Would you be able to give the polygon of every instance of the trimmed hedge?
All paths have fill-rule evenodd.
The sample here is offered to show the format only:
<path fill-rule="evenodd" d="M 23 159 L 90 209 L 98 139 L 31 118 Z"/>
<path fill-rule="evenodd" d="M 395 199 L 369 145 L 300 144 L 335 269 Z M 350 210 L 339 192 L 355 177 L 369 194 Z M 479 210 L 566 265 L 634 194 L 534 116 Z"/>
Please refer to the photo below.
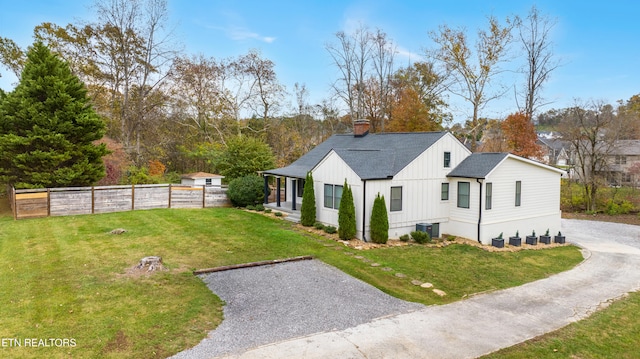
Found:
<path fill-rule="evenodd" d="M 371 239 L 373 243 L 385 244 L 388 240 L 388 235 L 389 227 L 387 211 L 386 205 L 384 197 L 378 193 L 374 201 L 370 219 L 371 233 Z"/>

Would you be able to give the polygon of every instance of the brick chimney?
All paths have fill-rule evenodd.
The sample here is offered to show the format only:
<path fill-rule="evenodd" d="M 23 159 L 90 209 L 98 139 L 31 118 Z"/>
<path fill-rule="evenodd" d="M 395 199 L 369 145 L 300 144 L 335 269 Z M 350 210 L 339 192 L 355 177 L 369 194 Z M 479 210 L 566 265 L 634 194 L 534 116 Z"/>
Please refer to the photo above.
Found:
<path fill-rule="evenodd" d="M 354 121 L 353 127 L 354 137 L 362 137 L 366 136 L 369 132 L 370 125 L 370 121 L 366 119 L 359 119 Z"/>

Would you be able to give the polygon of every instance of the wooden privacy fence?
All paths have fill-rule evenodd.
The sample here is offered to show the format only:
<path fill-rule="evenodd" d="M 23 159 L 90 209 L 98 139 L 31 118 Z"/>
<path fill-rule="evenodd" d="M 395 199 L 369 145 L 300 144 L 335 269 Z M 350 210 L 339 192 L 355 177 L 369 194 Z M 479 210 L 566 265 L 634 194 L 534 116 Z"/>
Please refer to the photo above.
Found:
<path fill-rule="evenodd" d="M 12 187 L 9 191 L 9 198 L 15 219 L 102 213 L 161 208 L 200 208 L 229 206 L 230 203 L 226 195 L 226 187 L 212 186 L 189 186 L 170 184 L 150 185 L 104 186 L 37 189 L 25 189 L 17 190 Z"/>

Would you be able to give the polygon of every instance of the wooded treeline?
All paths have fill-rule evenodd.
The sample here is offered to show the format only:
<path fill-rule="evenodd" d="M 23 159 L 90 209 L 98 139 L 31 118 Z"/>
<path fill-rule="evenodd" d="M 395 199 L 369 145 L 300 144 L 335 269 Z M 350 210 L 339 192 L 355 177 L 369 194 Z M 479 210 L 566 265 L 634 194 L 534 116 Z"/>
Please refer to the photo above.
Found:
<path fill-rule="evenodd" d="M 396 45 L 383 30 L 362 25 L 352 33 L 338 32 L 324 45 L 339 75 L 332 83 L 332 91 L 319 103 L 310 103 L 308 91 L 302 80 L 287 90 L 278 79 L 274 63 L 255 50 L 229 58 L 218 58 L 184 53 L 172 34 L 166 0 L 107 0 L 94 3 L 96 22 L 61 25 L 46 22 L 34 28 L 34 40 L 41 42 L 67 62 L 73 73 L 85 83 L 94 108 L 106 123 L 105 143 L 112 153 L 105 158 L 106 174 L 102 184 L 149 180 L 145 177 L 171 172 L 181 173 L 199 171 L 222 173 L 232 178 L 260 167 L 286 165 L 333 134 L 351 132 L 353 119 L 370 119 L 372 132 L 427 131 L 448 129 L 475 150 L 478 143 L 494 140 L 492 150 L 516 151 L 528 156 L 534 121 L 543 126 L 559 125 L 572 109 L 540 111 L 547 103 L 542 94 L 543 86 L 560 63 L 553 52 L 550 32 L 556 21 L 534 7 L 522 18 L 515 16 L 501 21 L 489 16 L 486 28 L 478 29 L 476 43 L 469 43 L 466 30 L 442 25 L 429 36 L 433 46 L 425 51 L 423 60 L 399 67 L 394 60 L 397 53 Z M 521 124 L 503 125 L 503 119 L 487 119 L 481 112 L 488 102 L 504 96 L 513 88 L 517 89 L 513 117 Z M 0 63 L 20 77 L 25 61 L 26 49 L 21 49 L 11 39 L 0 37 Z M 448 104 L 453 95 L 469 104 L 468 120 L 463 124 L 453 124 Z M 637 120 L 640 109 L 638 96 L 611 108 L 612 114 Z M 500 83 L 500 74 L 515 66 L 522 76 L 518 83 Z M 237 157 L 254 164 L 239 170 Z M 625 136 L 639 137 L 638 129 L 625 131 Z M 525 55 L 514 60 L 515 52 Z"/>

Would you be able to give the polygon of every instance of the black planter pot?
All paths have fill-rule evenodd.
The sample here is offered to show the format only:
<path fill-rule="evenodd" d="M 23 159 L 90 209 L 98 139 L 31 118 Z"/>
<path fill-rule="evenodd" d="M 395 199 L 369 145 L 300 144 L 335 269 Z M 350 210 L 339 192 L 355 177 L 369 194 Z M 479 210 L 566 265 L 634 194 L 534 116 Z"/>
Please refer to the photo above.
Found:
<path fill-rule="evenodd" d="M 541 235 L 539 238 L 540 243 L 549 244 L 551 243 L 551 237 L 546 235 Z"/>
<path fill-rule="evenodd" d="M 537 237 L 535 236 L 526 236 L 526 244 L 531 245 L 537 245 Z"/>
<path fill-rule="evenodd" d="M 557 236 L 557 234 L 554 238 L 554 243 L 558 243 L 563 244 L 565 243 L 565 236 Z"/>
<path fill-rule="evenodd" d="M 492 246 L 499 248 L 503 248 L 504 246 L 504 239 L 502 238 L 493 238 L 492 241 Z"/>
<path fill-rule="evenodd" d="M 509 237 L 509 245 L 512 246 L 521 246 L 521 238 L 519 237 Z"/>

